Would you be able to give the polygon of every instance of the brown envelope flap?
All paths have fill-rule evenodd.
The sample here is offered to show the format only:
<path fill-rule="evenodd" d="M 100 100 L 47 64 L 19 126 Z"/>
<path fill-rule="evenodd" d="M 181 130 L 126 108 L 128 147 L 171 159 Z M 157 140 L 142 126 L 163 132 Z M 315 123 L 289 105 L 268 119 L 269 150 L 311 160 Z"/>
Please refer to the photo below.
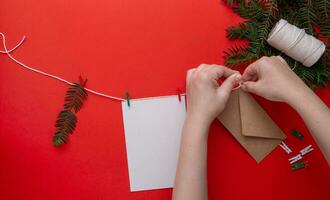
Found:
<path fill-rule="evenodd" d="M 218 119 L 242 146 L 258 163 L 277 147 L 281 140 L 275 139 L 252 137 L 243 136 L 241 132 L 241 121 L 238 90 L 232 91 L 232 93 L 228 101 L 225 109 L 218 118 Z"/>
<path fill-rule="evenodd" d="M 236 90 L 237 91 L 233 91 L 228 101 L 225 109 L 218 118 L 225 127 L 233 134 L 241 134 L 241 123 L 239 105 L 238 91 Z"/>
<path fill-rule="evenodd" d="M 287 137 L 283 132 L 271 118 L 256 101 L 251 95 L 241 90 L 238 91 L 240 110 L 242 133 L 245 136 L 249 136 L 265 138 L 278 139 L 283 140 Z"/>

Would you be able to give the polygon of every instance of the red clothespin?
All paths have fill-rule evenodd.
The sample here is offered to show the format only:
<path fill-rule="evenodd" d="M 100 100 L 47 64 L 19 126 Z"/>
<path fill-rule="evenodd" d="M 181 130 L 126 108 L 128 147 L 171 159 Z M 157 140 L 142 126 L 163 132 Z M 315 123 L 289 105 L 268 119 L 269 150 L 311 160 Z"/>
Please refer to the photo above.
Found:
<path fill-rule="evenodd" d="M 179 102 L 181 102 L 181 96 L 182 92 L 179 87 L 178 89 L 177 87 L 177 93 Z"/>
<path fill-rule="evenodd" d="M 128 92 L 127 90 L 125 94 L 128 107 L 130 107 L 130 97 Z"/>

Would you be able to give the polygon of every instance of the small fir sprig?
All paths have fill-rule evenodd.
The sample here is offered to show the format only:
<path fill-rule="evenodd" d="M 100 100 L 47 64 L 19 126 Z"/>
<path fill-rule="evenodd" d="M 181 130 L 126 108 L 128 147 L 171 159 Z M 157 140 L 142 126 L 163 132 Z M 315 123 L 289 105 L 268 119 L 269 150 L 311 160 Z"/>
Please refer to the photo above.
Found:
<path fill-rule="evenodd" d="M 52 141 L 54 146 L 59 147 L 68 142 L 68 138 L 70 134 L 72 134 L 75 129 L 77 121 L 76 113 L 81 109 L 88 95 L 85 89 L 84 88 L 86 84 L 87 80 L 87 79 L 83 80 L 80 76 L 80 82 L 78 83 L 73 83 L 73 85 L 67 90 L 64 101 L 65 101 L 63 108 L 58 115 L 57 119 L 55 123 L 56 130 Z"/>

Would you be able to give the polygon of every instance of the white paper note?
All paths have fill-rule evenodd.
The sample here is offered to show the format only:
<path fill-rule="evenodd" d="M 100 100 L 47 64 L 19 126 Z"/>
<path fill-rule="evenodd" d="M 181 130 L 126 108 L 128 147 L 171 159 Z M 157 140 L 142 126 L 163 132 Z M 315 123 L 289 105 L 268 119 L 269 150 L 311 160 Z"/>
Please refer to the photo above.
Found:
<path fill-rule="evenodd" d="M 164 97 L 160 97 L 130 100 L 131 105 L 128 107 L 127 102 L 122 102 L 123 119 L 124 123 L 126 147 L 130 182 L 130 191 L 136 191 L 147 190 L 173 187 L 179 151 L 181 135 L 181 131 L 186 113 L 184 97 L 180 103 L 177 96 L 168 96 Z"/>

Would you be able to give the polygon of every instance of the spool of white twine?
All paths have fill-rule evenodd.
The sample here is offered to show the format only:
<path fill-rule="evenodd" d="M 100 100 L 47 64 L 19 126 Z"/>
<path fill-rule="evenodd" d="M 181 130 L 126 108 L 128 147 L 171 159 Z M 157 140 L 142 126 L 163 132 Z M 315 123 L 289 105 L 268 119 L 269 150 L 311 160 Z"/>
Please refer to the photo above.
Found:
<path fill-rule="evenodd" d="M 325 50 L 325 44 L 321 41 L 314 37 L 306 33 L 304 29 L 300 29 L 297 27 L 289 23 L 286 20 L 282 19 L 275 24 L 268 37 L 267 42 L 273 47 L 284 53 L 294 59 L 300 62 L 305 66 L 310 67 L 317 62 L 324 52 Z"/>

